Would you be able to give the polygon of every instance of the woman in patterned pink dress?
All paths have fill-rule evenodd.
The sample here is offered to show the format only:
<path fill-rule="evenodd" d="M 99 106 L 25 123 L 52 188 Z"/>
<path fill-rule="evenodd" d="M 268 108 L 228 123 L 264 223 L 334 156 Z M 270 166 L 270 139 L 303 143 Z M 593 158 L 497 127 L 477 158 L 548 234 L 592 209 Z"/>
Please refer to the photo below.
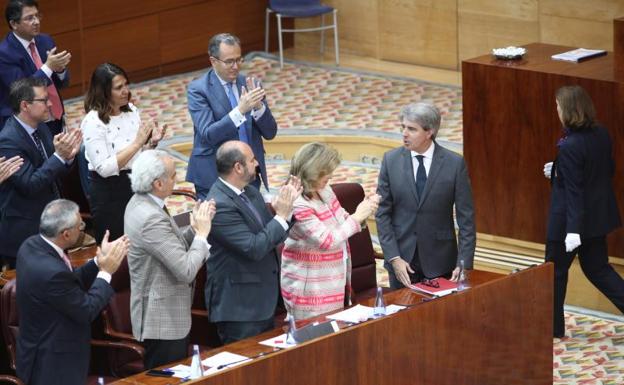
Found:
<path fill-rule="evenodd" d="M 298 319 L 309 318 L 330 311 L 342 308 L 344 304 L 345 288 L 350 283 L 351 263 L 348 238 L 361 230 L 361 226 L 369 216 L 374 215 L 380 198 L 376 195 L 365 198 L 358 206 L 354 214 L 350 215 L 341 206 L 328 183 L 334 171 L 340 162 L 340 156 L 336 150 L 322 143 L 309 143 L 300 148 L 292 159 L 290 174 L 301 179 L 303 190 L 302 196 L 295 201 L 293 215 L 296 220 L 283 249 L 281 265 L 281 290 L 288 313 Z"/>

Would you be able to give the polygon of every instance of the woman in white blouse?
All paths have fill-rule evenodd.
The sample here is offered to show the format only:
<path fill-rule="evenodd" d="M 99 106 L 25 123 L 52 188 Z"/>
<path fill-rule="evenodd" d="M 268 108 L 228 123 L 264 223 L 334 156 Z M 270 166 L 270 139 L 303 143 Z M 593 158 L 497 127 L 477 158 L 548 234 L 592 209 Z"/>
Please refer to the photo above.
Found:
<path fill-rule="evenodd" d="M 84 103 L 86 115 L 81 124 L 83 133 L 86 156 L 88 163 L 90 192 L 89 197 L 94 226 L 96 242 L 100 243 L 104 234 L 108 229 L 112 240 L 124 234 L 124 215 L 125 207 L 132 195 L 129 177 L 133 161 L 144 148 L 154 148 L 163 136 L 165 127 L 159 128 L 155 121 L 142 122 L 138 109 L 130 102 L 131 95 L 127 73 L 115 64 L 105 63 L 98 66 L 92 75 L 90 84 Z"/>

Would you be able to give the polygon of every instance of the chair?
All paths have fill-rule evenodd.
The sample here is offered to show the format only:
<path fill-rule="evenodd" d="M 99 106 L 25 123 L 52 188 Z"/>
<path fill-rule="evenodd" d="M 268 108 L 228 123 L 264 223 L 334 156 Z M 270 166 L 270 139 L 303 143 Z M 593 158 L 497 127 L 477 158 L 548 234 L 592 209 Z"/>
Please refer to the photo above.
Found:
<path fill-rule="evenodd" d="M 362 231 L 351 236 L 348 241 L 351 253 L 352 265 L 351 284 L 354 293 L 353 303 L 361 300 L 375 296 L 377 284 L 376 277 L 376 258 L 384 258 L 374 252 L 370 233 L 367 226 Z M 339 183 L 330 185 L 341 205 L 348 213 L 354 213 L 357 206 L 365 197 L 364 191 L 361 185 L 357 183 Z"/>
<path fill-rule="evenodd" d="M 12 279 L 0 290 L 0 324 L 9 358 L 9 366 L 14 372 L 16 367 L 16 344 L 19 331 L 19 319 L 16 301 L 16 280 Z M 122 349 L 128 349 L 128 345 L 107 341 L 92 340 L 91 345 L 95 347 L 102 347 L 115 350 Z M 19 385 L 23 383 L 18 379 L 9 375 L 0 377 L 0 383 L 7 382 Z M 87 379 L 87 384 L 97 384 L 98 375 L 90 375 Z M 105 377 L 106 382 L 113 381 L 115 378 Z"/>
<path fill-rule="evenodd" d="M 130 280 L 127 259 L 125 257 L 118 269 L 113 275 L 110 283 L 115 293 L 101 314 L 104 327 L 104 335 L 114 341 L 121 341 L 133 347 L 132 350 L 110 350 L 108 356 L 111 372 L 118 377 L 126 377 L 141 372 L 145 369 L 143 365 L 144 349 L 133 337 L 130 315 Z"/>
<path fill-rule="evenodd" d="M 339 65 L 339 49 L 337 23 L 337 10 L 329 6 L 322 5 L 319 0 L 269 0 L 269 5 L 266 10 L 265 27 L 265 51 L 268 52 L 269 46 L 269 22 L 271 13 L 275 12 L 277 20 L 280 68 L 283 68 L 283 49 L 282 32 L 310 32 L 321 31 L 320 53 L 323 53 L 325 40 L 324 37 L 324 31 L 330 29 L 334 29 L 334 35 L 335 55 L 336 65 Z M 282 29 L 282 17 L 289 18 L 305 18 L 321 16 L 321 23 L 320 27 L 311 28 L 287 29 Z M 324 14 L 333 13 L 333 24 L 325 26 L 324 22 Z"/>

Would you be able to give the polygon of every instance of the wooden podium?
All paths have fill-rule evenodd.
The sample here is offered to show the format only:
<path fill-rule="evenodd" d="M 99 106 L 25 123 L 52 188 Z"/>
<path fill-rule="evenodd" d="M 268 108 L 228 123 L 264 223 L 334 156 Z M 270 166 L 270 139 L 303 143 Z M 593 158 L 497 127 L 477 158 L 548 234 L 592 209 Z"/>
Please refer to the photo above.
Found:
<path fill-rule="evenodd" d="M 624 218 L 624 92 L 624 53 L 607 55 L 578 63 L 551 60 L 551 55 L 568 51 L 571 47 L 534 43 L 526 46 L 527 53 L 521 61 L 499 61 L 490 54 L 462 62 L 463 90 L 463 126 L 464 154 L 470 174 L 473 190 L 476 223 L 478 232 L 540 243 L 545 243 L 547 216 L 550 197 L 550 181 L 543 176 L 543 164 L 555 159 L 557 139 L 561 137 L 561 125 L 556 112 L 555 93 L 560 86 L 577 84 L 585 88 L 591 96 L 597 111 L 597 120 L 608 128 L 613 142 L 613 156 L 616 163 L 616 174 L 613 180 L 620 213 Z M 608 236 L 610 256 L 624 257 L 624 229 L 619 229 Z M 616 20 L 616 32 L 624 34 L 624 25 Z M 624 43 L 615 45 L 624 51 Z"/>
<path fill-rule="evenodd" d="M 552 305 L 553 269 L 551 264 L 544 264 L 507 276 L 473 270 L 471 276 L 472 288 L 463 292 L 424 302 L 422 296 L 405 289 L 390 293 L 385 296 L 387 304 L 406 304 L 412 306 L 396 314 L 343 329 L 336 333 L 313 340 L 289 349 L 271 353 L 246 363 L 188 383 L 194 384 L 253 385 L 278 384 L 311 385 L 331 384 L 340 385 L 394 385 L 413 384 L 468 385 L 541 385 L 552 384 Z M 284 333 L 280 328 L 262 335 L 202 353 L 202 359 L 224 350 L 252 357 L 272 349 L 256 342 Z M 114 384 L 144 384 L 155 385 L 178 384 L 180 379 L 152 377 L 141 374 L 114 382 Z M 190 364 L 190 358 L 183 363 Z"/>

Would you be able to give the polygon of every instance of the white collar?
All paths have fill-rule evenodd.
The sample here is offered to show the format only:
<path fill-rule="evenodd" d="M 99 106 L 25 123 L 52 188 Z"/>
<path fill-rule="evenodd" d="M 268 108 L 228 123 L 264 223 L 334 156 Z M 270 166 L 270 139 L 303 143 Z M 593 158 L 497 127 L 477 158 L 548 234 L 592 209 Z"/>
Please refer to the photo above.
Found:
<path fill-rule="evenodd" d="M 432 142 L 427 150 L 423 153 L 422 154 L 415 151 L 410 151 L 412 157 L 419 156 L 417 155 L 422 155 L 423 157 L 428 159 L 432 159 L 435 147 L 435 144 L 436 143 Z"/>
<path fill-rule="evenodd" d="M 57 245 L 55 243 L 48 239 L 44 236 L 40 234 L 41 238 L 47 243 L 52 246 L 62 259 L 65 255 L 65 254 L 64 250 Z"/>
<path fill-rule="evenodd" d="M 242 194 L 244 191 L 241 190 L 224 180 L 223 178 L 219 177 L 220 180 L 229 188 L 236 193 L 237 196 Z"/>
<path fill-rule="evenodd" d="M 19 42 L 22 44 L 29 54 L 30 54 L 30 52 L 28 48 L 30 44 L 31 43 L 35 43 L 35 39 L 34 38 L 30 41 L 28 41 L 24 39 L 19 36 L 14 32 L 12 32 Z"/>
<path fill-rule="evenodd" d="M 162 199 L 156 196 L 151 193 L 146 194 L 161 208 L 164 208 L 165 204 L 165 201 Z"/>

